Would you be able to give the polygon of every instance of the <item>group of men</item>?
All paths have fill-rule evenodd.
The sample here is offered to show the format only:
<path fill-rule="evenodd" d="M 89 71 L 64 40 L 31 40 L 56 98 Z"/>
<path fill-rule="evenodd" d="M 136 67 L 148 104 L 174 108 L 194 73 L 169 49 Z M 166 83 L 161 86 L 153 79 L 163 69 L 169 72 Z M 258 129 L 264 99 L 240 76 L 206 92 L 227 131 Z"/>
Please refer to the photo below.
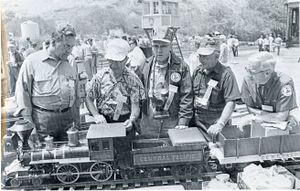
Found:
<path fill-rule="evenodd" d="M 275 52 L 275 49 L 277 49 L 277 55 L 281 54 L 280 53 L 280 48 L 283 40 L 282 39 L 280 35 L 281 34 L 277 34 L 277 36 L 274 40 L 272 32 L 269 36 L 268 34 L 264 35 L 262 34 L 258 40 L 257 39 L 258 48 L 259 46 L 259 51 L 266 51 L 271 52 L 269 51 Z"/>
<path fill-rule="evenodd" d="M 103 123 L 122 122 L 131 135 L 136 131 L 142 136 L 151 138 L 166 137 L 168 129 L 175 128 L 183 129 L 195 125 L 205 133 L 214 136 L 221 132 L 225 128 L 234 110 L 236 101 L 242 98 L 253 115 L 253 120 L 260 119 L 264 121 L 286 121 L 291 111 L 297 107 L 294 85 L 292 79 L 285 75 L 274 71 L 276 62 L 271 54 L 264 52 L 254 55 L 246 66 L 248 74 L 244 81 L 241 95 L 234 74 L 230 68 L 221 64 L 219 60 L 220 51 L 216 44 L 210 42 L 204 47 L 200 47 L 197 52 L 199 65 L 191 75 L 187 64 L 172 52 L 172 36 L 158 36 L 152 38 L 153 55 L 141 67 L 141 72 L 139 76 L 126 66 L 131 61 L 128 56 L 130 46 L 127 41 L 120 39 L 113 39 L 108 42 L 105 56 L 110 66 L 98 71 L 86 85 L 86 106 L 97 123 Z M 54 32 L 48 49 L 39 51 L 27 57 L 21 69 L 16 88 L 18 109 L 16 113 L 35 124 L 36 130 L 32 133 L 38 133 L 40 137 L 51 135 L 56 140 L 64 139 L 67 130 L 73 122 L 79 123 L 78 78 L 75 68 L 68 62 L 67 58 L 70 54 L 75 43 L 76 32 L 71 25 L 62 25 Z"/>

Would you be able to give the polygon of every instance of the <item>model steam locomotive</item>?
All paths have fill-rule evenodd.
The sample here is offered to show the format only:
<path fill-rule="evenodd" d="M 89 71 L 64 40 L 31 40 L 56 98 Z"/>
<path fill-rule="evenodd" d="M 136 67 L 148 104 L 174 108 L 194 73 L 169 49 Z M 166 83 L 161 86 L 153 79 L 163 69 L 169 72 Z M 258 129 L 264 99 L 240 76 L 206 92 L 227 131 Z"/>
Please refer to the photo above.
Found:
<path fill-rule="evenodd" d="M 10 165 L 6 167 L 3 173 L 5 187 L 17 188 L 23 185 L 28 185 L 39 186 L 46 182 L 58 181 L 64 184 L 71 184 L 78 182 L 82 179 L 90 179 L 100 182 L 104 182 L 109 180 L 146 178 L 166 176 L 198 176 L 206 171 L 208 156 L 208 150 L 207 143 L 202 135 L 197 128 L 190 128 L 183 130 L 173 129 L 169 131 L 169 138 L 151 139 L 141 139 L 137 137 L 130 142 L 130 152 L 123 151 L 115 147 L 115 141 L 126 136 L 126 131 L 123 125 L 119 123 L 100 125 L 92 124 L 85 134 L 74 129 L 68 132 L 68 142 L 54 143 L 52 137 L 47 137 L 42 148 L 30 150 L 26 143 L 30 133 L 30 128 L 16 129 L 12 130 L 19 136 L 19 143 L 14 146 L 17 151 L 18 159 L 14 160 Z M 181 139 L 186 136 L 190 139 Z"/>

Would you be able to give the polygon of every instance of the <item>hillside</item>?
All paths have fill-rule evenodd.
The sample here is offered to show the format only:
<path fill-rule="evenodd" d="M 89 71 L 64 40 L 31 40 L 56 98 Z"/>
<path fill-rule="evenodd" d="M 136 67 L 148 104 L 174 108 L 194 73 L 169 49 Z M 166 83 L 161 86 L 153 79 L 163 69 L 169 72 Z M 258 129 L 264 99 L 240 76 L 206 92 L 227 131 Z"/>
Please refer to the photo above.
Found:
<path fill-rule="evenodd" d="M 135 0 L 39 0 L 2 0 L 3 7 L 6 12 L 6 22 L 8 30 L 20 34 L 19 24 L 25 20 L 30 19 L 39 23 L 43 34 L 49 33 L 57 21 L 66 20 L 70 22 L 83 34 L 97 35 L 107 31 L 112 28 L 121 28 L 130 34 L 137 34 L 142 32 L 141 23 L 142 5 Z M 218 30 L 226 34 L 234 33 L 245 39 L 251 39 L 255 38 L 262 32 L 267 33 L 271 32 L 284 34 L 284 30 L 285 20 L 283 0 L 181 0 L 180 7 L 180 19 L 181 27 L 180 32 L 188 35 L 201 34 L 201 35 L 214 30 Z"/>

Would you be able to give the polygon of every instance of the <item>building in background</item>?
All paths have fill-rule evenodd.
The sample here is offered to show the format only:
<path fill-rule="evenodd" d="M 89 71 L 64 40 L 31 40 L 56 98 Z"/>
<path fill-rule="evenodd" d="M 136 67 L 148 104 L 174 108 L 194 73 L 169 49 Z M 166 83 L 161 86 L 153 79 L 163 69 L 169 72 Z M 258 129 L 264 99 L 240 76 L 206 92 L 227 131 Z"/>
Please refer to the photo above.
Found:
<path fill-rule="evenodd" d="M 299 36 L 300 32 L 300 26 L 299 28 L 300 22 L 299 24 L 300 16 L 299 12 L 300 6 L 300 0 L 287 0 L 285 4 L 287 8 L 287 26 L 286 35 L 288 42 L 288 46 L 300 46 L 300 40 Z"/>

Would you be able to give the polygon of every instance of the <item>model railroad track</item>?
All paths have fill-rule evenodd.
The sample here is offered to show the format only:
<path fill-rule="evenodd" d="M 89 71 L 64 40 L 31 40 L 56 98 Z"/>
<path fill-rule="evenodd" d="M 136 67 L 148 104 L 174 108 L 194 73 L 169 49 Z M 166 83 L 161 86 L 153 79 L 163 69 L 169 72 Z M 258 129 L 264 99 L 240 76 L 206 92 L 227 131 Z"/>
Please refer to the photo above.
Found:
<path fill-rule="evenodd" d="M 209 178 L 214 177 L 222 172 L 208 172 L 196 177 L 194 176 L 178 176 L 176 177 L 172 176 L 154 177 L 135 179 L 125 180 L 119 179 L 121 180 L 112 180 L 103 182 L 89 181 L 82 181 L 78 182 L 68 185 L 60 183 L 51 183 L 43 184 L 39 186 L 27 185 L 21 185 L 17 190 L 115 190 L 128 189 L 146 187 L 166 185 L 182 185 L 187 186 L 194 183 L 201 183 L 205 179 Z M 13 190 L 15 189 L 8 186 L 2 188 L 5 189 L 9 189 Z M 200 187 L 195 189 L 201 189 L 200 185 Z"/>

